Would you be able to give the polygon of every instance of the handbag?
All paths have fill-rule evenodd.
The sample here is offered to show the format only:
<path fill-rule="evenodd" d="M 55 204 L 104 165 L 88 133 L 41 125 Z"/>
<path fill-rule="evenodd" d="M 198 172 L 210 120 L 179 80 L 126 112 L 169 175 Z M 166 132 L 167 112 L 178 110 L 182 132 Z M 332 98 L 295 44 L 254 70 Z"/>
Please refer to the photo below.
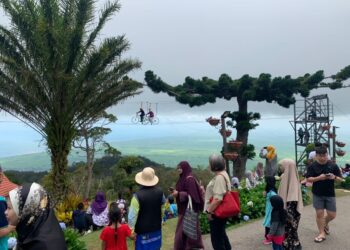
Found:
<path fill-rule="evenodd" d="M 188 237 L 191 239 L 196 240 L 198 239 L 198 213 L 194 211 L 192 205 L 192 201 L 191 196 L 188 195 L 188 203 L 187 208 L 185 212 L 185 214 L 183 218 L 183 233 Z"/>
<path fill-rule="evenodd" d="M 222 219 L 237 216 L 240 212 L 240 208 L 239 193 L 236 191 L 227 190 L 226 194 L 224 196 L 222 201 L 214 211 L 214 215 L 219 218 Z M 225 179 L 227 185 L 227 181 L 226 178 L 222 175 Z M 212 197 L 210 201 L 211 203 L 212 199 Z"/>

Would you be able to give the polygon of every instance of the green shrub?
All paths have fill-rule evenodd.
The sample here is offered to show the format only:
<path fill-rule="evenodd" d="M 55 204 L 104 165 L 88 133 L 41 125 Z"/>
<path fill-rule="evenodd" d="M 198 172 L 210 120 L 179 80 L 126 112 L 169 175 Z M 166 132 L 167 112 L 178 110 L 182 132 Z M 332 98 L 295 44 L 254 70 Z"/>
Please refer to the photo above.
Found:
<path fill-rule="evenodd" d="M 64 235 L 68 250 L 87 250 L 87 248 L 85 242 L 81 241 L 79 238 L 80 236 L 78 232 L 72 229 L 66 228 L 68 229 L 64 230 Z"/>
<path fill-rule="evenodd" d="M 302 185 L 301 188 L 303 203 L 304 206 L 306 206 L 310 204 L 311 202 L 310 191 L 306 186 Z"/>
<path fill-rule="evenodd" d="M 200 226 L 201 232 L 202 234 L 206 234 L 210 232 L 209 223 L 207 218 L 207 214 L 203 213 L 201 213 L 199 217 Z"/>
<path fill-rule="evenodd" d="M 265 210 L 265 198 L 262 193 L 263 193 L 265 186 L 264 184 L 259 184 L 255 188 L 250 190 L 244 189 L 239 190 L 241 212 L 237 217 L 228 219 L 227 227 L 232 225 L 237 224 L 242 222 L 244 216 L 249 216 L 250 219 L 255 219 L 264 216 Z M 210 233 L 209 224 L 207 219 L 207 215 L 203 213 L 200 216 L 200 226 L 202 234 Z M 253 205 L 249 207 L 248 202 L 252 201 Z"/>
<path fill-rule="evenodd" d="M 341 182 L 340 186 L 345 189 L 350 189 L 350 176 L 349 176 L 345 178 L 345 182 Z"/>

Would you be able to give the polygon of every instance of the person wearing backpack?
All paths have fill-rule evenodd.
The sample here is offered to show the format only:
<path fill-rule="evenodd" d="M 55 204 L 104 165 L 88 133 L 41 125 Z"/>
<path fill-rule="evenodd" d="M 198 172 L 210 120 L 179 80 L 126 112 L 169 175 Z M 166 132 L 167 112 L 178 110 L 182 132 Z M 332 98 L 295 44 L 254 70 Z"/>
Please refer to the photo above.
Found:
<path fill-rule="evenodd" d="M 192 239 L 185 235 L 183 231 L 184 216 L 188 205 L 189 199 L 189 195 L 191 199 L 193 211 L 199 214 L 203 210 L 204 204 L 204 194 L 198 182 L 192 174 L 192 169 L 190 165 L 187 161 L 182 161 L 176 166 L 180 176 L 175 189 L 169 187 L 169 190 L 176 199 L 176 201 L 178 208 L 178 223 L 176 228 L 174 244 L 174 250 L 203 249 L 203 243 L 201 235 L 199 222 L 199 218 L 197 216 L 197 240 Z"/>

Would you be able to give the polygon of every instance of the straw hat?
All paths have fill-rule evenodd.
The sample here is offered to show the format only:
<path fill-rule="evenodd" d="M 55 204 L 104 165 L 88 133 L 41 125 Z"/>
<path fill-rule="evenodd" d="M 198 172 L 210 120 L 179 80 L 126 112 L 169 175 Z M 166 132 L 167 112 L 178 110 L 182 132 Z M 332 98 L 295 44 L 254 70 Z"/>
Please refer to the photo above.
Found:
<path fill-rule="evenodd" d="M 136 174 L 135 179 L 136 183 L 137 183 L 144 186 L 154 186 L 158 183 L 159 179 L 155 174 L 155 173 L 154 169 L 150 167 L 147 167 L 143 169 L 143 171 Z"/>

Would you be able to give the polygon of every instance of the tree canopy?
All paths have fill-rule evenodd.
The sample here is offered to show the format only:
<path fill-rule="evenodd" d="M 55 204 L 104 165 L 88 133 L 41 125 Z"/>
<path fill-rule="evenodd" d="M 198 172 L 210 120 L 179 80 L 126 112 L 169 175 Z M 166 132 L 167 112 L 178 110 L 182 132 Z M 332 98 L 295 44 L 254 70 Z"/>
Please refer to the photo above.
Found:
<path fill-rule="evenodd" d="M 157 76 L 151 71 L 145 72 L 145 80 L 147 84 L 155 93 L 164 92 L 173 97 L 180 103 L 189 105 L 190 107 L 203 105 L 209 103 L 215 103 L 217 98 L 229 100 L 235 97 L 238 104 L 238 111 L 232 111 L 228 116 L 231 120 L 228 125 L 234 127 L 237 131 L 237 135 L 236 139 L 243 142 L 240 159 L 235 162 L 234 174 L 240 177 L 243 176 L 247 159 L 254 157 L 254 146 L 248 143 L 248 138 L 249 130 L 254 129 L 258 124 L 254 122 L 260 118 L 260 114 L 256 113 L 248 112 L 248 102 L 252 101 L 274 103 L 286 108 L 295 103 L 295 94 L 299 94 L 303 97 L 307 97 L 312 89 L 324 87 L 335 89 L 344 87 L 344 81 L 350 77 L 350 66 L 347 66 L 336 74 L 325 78 L 324 72 L 320 70 L 312 74 L 306 74 L 302 76 L 294 78 L 289 75 L 282 77 L 272 77 L 271 74 L 263 73 L 256 77 L 245 75 L 238 79 L 233 79 L 227 74 L 222 74 L 217 81 L 203 76 L 202 79 L 194 79 L 190 77 L 186 77 L 182 85 L 173 86 L 164 82 L 161 78 Z"/>
<path fill-rule="evenodd" d="M 57 186 L 57 197 L 63 197 L 67 189 L 65 174 L 67 166 L 67 159 L 77 127 L 94 120 L 102 111 L 128 97 L 137 94 L 142 85 L 126 76 L 133 70 L 140 68 L 141 64 L 138 60 L 123 57 L 124 53 L 131 47 L 124 35 L 100 39 L 99 35 L 106 23 L 120 8 L 118 1 L 107 2 L 101 11 L 99 16 L 96 16 L 96 1 L 88 0 L 48 0 L 44 1 L 30 0 L 21 1 L 17 0 L 0 0 L 0 4 L 10 21 L 9 28 L 0 24 L 0 109 L 10 113 L 30 126 L 46 139 L 52 162 L 52 180 Z"/>

